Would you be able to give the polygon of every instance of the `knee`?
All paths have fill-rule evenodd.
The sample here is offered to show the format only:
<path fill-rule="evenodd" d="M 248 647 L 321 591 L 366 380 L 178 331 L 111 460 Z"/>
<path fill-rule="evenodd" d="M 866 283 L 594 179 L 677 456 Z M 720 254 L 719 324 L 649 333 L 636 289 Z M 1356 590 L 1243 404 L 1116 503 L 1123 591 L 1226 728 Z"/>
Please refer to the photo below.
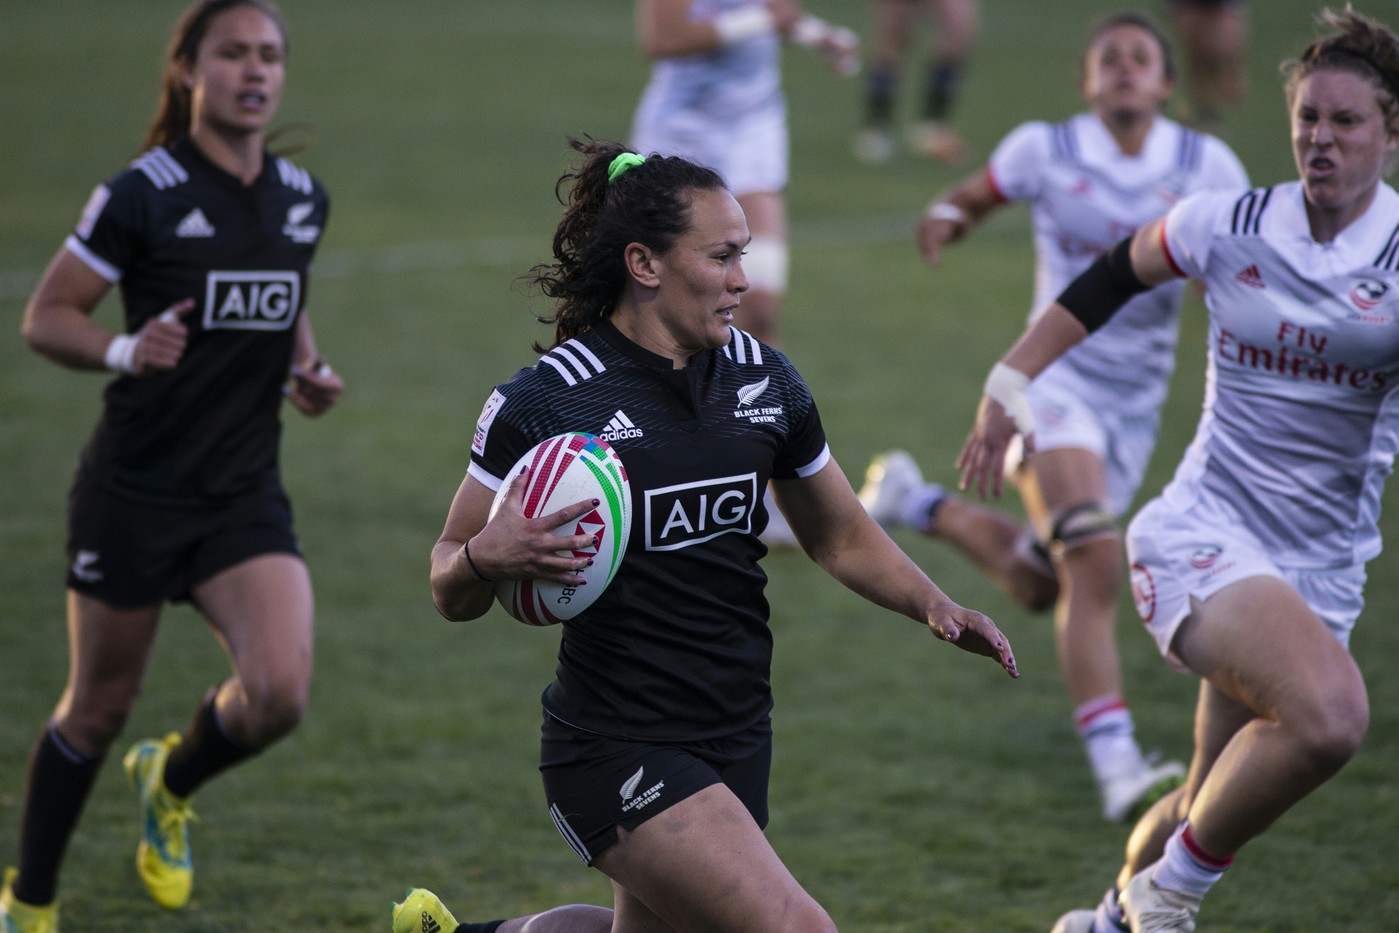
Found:
<path fill-rule="evenodd" d="M 1121 591 L 1124 566 L 1123 544 L 1119 534 L 1111 532 L 1090 540 L 1064 545 L 1059 558 L 1062 576 L 1066 579 L 1066 588 L 1073 590 L 1078 600 L 1090 600 L 1097 604 L 1115 606 Z"/>
<path fill-rule="evenodd" d="M 1010 580 L 1010 595 L 1020 605 L 1029 611 L 1037 613 L 1048 611 L 1056 604 L 1060 591 L 1059 583 L 1056 577 L 1043 575 L 1036 572 L 1012 573 Z"/>
<path fill-rule="evenodd" d="M 66 694 L 53 718 L 54 725 L 62 736 L 83 752 L 98 755 L 105 753 L 122 733 L 139 690 L 139 684 L 133 681 L 95 685 L 84 685 Z"/>
<path fill-rule="evenodd" d="M 62 738 L 84 753 L 99 756 L 105 754 L 123 731 L 129 718 L 130 705 L 117 705 L 89 706 L 82 709 L 70 708 L 54 718 L 53 724 Z"/>
<path fill-rule="evenodd" d="M 1369 724 L 1369 705 L 1363 686 L 1357 685 L 1346 689 L 1329 693 L 1314 706 L 1306 720 L 1302 735 L 1305 754 L 1319 772 L 1336 772 L 1353 758 L 1363 743 Z"/>
<path fill-rule="evenodd" d="M 309 700 L 309 682 L 291 679 L 282 681 L 262 681 L 243 685 L 246 701 L 246 717 L 243 727 L 244 735 L 239 737 L 258 748 L 268 745 L 293 731 L 303 719 Z"/>

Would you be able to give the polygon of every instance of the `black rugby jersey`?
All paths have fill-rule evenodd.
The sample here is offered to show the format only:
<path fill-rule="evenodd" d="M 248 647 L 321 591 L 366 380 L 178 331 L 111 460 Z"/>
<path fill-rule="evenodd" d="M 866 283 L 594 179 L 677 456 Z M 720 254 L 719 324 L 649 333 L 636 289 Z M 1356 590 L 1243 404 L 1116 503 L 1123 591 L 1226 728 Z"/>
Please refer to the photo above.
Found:
<path fill-rule="evenodd" d="M 210 162 L 187 137 L 148 152 L 94 191 L 66 247 L 121 290 L 127 333 L 135 333 L 149 319 L 184 298 L 195 298 L 196 306 L 183 318 L 190 335 L 184 357 L 174 370 L 140 377 L 118 376 L 104 390 L 104 412 L 84 452 L 83 464 L 93 479 L 115 492 L 156 502 L 193 503 L 222 499 L 276 478 L 281 402 L 294 346 L 296 321 L 306 295 L 308 269 L 329 212 L 326 192 L 308 173 L 282 158 L 265 153 L 263 171 L 249 186 Z"/>
<path fill-rule="evenodd" d="M 812 475 L 829 460 L 823 427 L 809 390 L 787 358 L 735 328 L 725 348 L 700 352 L 683 371 L 628 340 L 609 322 L 554 349 L 494 391 L 477 425 L 469 474 L 496 490 L 517 459 L 538 441 L 569 430 L 597 434 L 614 446 L 628 473 L 633 511 L 627 554 L 608 590 L 585 613 L 563 624 L 556 679 L 544 692 L 545 709 L 568 725 L 623 738 L 685 742 L 735 734 L 766 723 L 772 704 L 770 685 L 771 640 L 760 558 L 767 552 L 757 536 L 768 519 L 761 499 L 769 479 Z"/>

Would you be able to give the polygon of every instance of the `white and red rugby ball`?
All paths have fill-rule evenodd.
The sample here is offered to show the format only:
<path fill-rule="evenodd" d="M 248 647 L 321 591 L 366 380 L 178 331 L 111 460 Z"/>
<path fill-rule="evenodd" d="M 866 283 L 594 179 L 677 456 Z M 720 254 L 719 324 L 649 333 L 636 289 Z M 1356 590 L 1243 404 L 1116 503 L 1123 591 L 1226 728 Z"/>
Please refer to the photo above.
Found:
<path fill-rule="evenodd" d="M 597 499 L 599 506 L 579 519 L 554 531 L 556 535 L 590 534 L 594 543 L 587 549 L 570 552 L 576 557 L 590 557 L 594 563 L 580 572 L 587 584 L 573 587 L 547 580 L 502 580 L 496 584 L 495 596 L 510 615 L 523 623 L 540 626 L 558 624 L 581 614 L 600 597 L 617 573 L 626 552 L 631 520 L 631 499 L 628 478 L 619 456 L 605 440 L 588 433 L 564 433 L 550 438 L 533 447 L 516 462 L 495 496 L 489 515 L 494 515 L 504 500 L 514 479 L 527 467 L 530 473 L 523 497 L 523 512 L 530 519 L 587 499 Z"/>

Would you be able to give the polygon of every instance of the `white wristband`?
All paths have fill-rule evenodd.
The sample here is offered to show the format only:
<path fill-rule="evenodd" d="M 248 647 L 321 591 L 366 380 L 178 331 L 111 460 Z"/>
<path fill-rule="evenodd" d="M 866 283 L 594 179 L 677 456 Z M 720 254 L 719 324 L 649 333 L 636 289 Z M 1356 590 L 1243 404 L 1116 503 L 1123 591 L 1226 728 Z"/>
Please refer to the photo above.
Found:
<path fill-rule="evenodd" d="M 139 340 L 138 335 L 120 334 L 114 337 L 106 349 L 104 360 L 106 367 L 112 371 L 130 375 L 135 373 L 134 358 L 134 353 Z"/>
<path fill-rule="evenodd" d="M 727 10 L 716 17 L 711 23 L 718 34 L 721 45 L 731 45 L 751 38 L 769 33 L 775 30 L 775 21 L 772 13 L 766 5 Z"/>
<path fill-rule="evenodd" d="M 823 52 L 841 75 L 848 77 L 858 73 L 860 68 L 859 51 L 859 37 L 850 29 L 832 24 L 811 14 L 804 14 L 798 20 L 788 38 L 795 45 Z"/>
<path fill-rule="evenodd" d="M 943 201 L 933 201 L 926 210 L 926 216 L 931 219 L 938 220 L 944 220 L 964 225 L 967 223 L 968 219 L 965 211 L 954 203 Z"/>
<path fill-rule="evenodd" d="M 988 376 L 984 388 L 984 394 L 1001 405 L 1013 420 L 1019 432 L 1026 436 L 1033 434 L 1035 427 L 1034 417 L 1026 396 L 1026 390 L 1030 381 L 1028 375 L 1001 362 L 996 362 Z"/>
<path fill-rule="evenodd" d="M 797 21 L 790 35 L 790 40 L 797 45 L 810 48 L 818 46 L 833 34 L 833 30 L 830 24 L 816 16 L 809 14 L 804 14 Z"/>

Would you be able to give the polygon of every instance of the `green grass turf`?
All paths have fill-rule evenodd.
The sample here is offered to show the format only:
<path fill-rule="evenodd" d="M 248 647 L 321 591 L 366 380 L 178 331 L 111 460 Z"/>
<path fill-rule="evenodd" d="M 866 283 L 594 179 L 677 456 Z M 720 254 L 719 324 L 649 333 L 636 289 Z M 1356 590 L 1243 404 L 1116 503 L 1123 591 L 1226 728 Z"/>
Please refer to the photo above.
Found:
<path fill-rule="evenodd" d="M 646 70 L 633 45 L 630 4 L 592 0 L 416 0 L 401 4 L 303 0 L 286 4 L 294 43 L 283 122 L 313 124 L 316 142 L 299 160 L 329 185 L 335 206 L 310 295 L 322 347 L 350 385 L 341 408 L 316 423 L 290 413 L 283 459 L 318 597 L 318 673 L 311 713 L 296 735 L 203 791 L 195 834 L 198 882 L 190 911 L 166 917 L 140 891 L 132 865 L 135 811 L 114 759 L 103 772 L 70 850 L 62 889 L 67 930 L 276 931 L 387 929 L 388 901 L 410 883 L 434 887 L 465 917 L 505 916 L 571 901 L 608 902 L 606 880 L 580 866 L 546 818 L 536 770 L 537 693 L 551 675 L 557 632 L 522 628 L 498 613 L 470 626 L 442 622 L 429 604 L 426 557 L 466 463 L 469 433 L 489 387 L 529 360 L 537 303 L 513 279 L 546 254 L 567 133 L 624 136 Z M 898 537 L 954 598 L 992 613 L 1012 637 L 1025 677 L 1018 683 L 847 594 L 798 554 L 771 557 L 777 737 L 769 834 L 779 853 L 846 931 L 1045 931 L 1063 909 L 1094 902 L 1114 873 L 1126 831 L 1102 824 L 1053 657 L 1049 620 L 1025 616 L 935 541 Z M 96 183 L 133 155 L 153 104 L 163 45 L 178 4 L 0 1 L 0 127 L 0 642 L 0 864 L 12 862 L 25 755 L 66 676 L 61 584 L 64 500 L 75 458 L 96 413 L 101 379 L 63 371 L 26 351 L 16 333 L 26 295 Z M 931 273 L 918 261 L 908 232 L 927 198 L 962 172 L 902 157 L 876 170 L 849 159 L 858 93 L 797 50 L 786 64 L 793 130 L 792 266 L 786 345 L 816 392 L 837 458 L 856 484 L 870 455 L 891 445 L 911 448 L 934 477 L 947 479 L 987 368 L 1020 329 L 1031 285 L 1026 211 L 1004 211 Z M 1201 922 L 1211 931 L 1391 930 L 1397 915 L 1396 684 L 1381 659 L 1399 654 L 1399 584 L 1390 552 L 1373 563 L 1369 605 L 1352 645 L 1372 688 L 1373 724 L 1364 750 L 1346 770 L 1250 846 L 1210 898 Z M 1007 1 L 986 3 L 984 33 L 957 117 L 979 161 L 1018 122 L 1076 112 L 1075 65 L 1087 21 L 1112 3 Z M 1255 3 L 1250 99 L 1228 122 L 1228 136 L 1257 181 L 1293 176 L 1275 64 L 1311 38 L 1311 2 Z M 223 657 L 195 614 L 172 608 L 126 739 L 182 728 L 203 690 L 226 672 Z M 1176 757 L 1188 754 L 1194 681 L 1167 672 L 1124 599 L 1120 632 L 1129 693 L 1144 742 Z M 1159 490 L 1192 432 L 1202 390 L 1203 313 L 1188 308 L 1179 371 L 1145 494 Z M 813 10 L 864 29 L 865 4 L 812 1 Z M 97 315 L 114 327 L 118 308 L 109 300 Z"/>

